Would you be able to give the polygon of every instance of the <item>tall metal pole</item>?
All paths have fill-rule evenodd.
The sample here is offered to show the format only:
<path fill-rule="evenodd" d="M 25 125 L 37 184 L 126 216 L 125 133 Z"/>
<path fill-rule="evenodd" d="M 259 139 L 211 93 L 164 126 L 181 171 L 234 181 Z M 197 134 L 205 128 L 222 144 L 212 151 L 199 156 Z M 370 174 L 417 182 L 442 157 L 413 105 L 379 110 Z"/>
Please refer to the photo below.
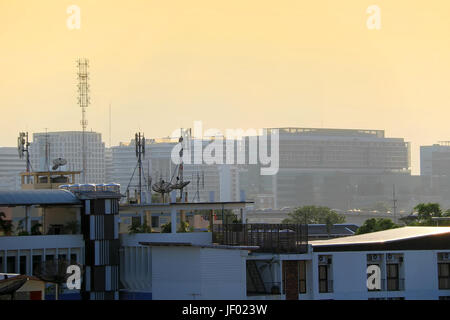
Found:
<path fill-rule="evenodd" d="M 87 155 L 86 130 L 88 122 L 86 116 L 86 109 L 90 103 L 89 92 L 89 85 L 88 83 L 89 75 L 88 71 L 89 63 L 87 59 L 80 59 L 77 61 L 78 67 L 78 103 L 82 110 L 82 119 L 80 123 L 82 127 L 82 177 L 83 183 L 87 182 L 86 178 L 87 174 Z"/>
<path fill-rule="evenodd" d="M 394 222 L 397 223 L 396 213 L 397 209 L 397 201 L 395 193 L 395 183 L 393 186 L 393 206 L 394 218 Z"/>

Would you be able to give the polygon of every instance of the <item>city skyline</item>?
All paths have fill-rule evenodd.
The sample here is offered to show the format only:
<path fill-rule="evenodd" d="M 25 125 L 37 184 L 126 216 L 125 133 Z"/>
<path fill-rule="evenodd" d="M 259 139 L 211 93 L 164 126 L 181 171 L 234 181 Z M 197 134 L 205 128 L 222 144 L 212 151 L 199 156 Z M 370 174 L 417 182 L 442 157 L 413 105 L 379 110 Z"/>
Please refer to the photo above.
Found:
<path fill-rule="evenodd" d="M 90 61 L 92 103 L 87 110 L 88 128 L 104 134 L 105 142 L 109 141 L 109 105 L 112 110 L 112 145 L 128 140 L 134 132 L 143 131 L 147 136 L 160 137 L 180 127 L 190 127 L 194 120 L 201 120 L 210 128 L 311 127 L 324 128 L 384 129 L 389 136 L 400 136 L 413 143 L 411 155 L 413 174 L 419 173 L 419 147 L 450 139 L 450 129 L 446 124 L 447 107 L 450 64 L 447 58 L 450 52 L 450 44 L 445 30 L 449 29 L 450 23 L 441 12 L 448 12 L 450 4 L 438 0 L 422 3 L 376 1 L 381 10 L 381 30 L 369 30 L 366 25 L 370 2 L 350 1 L 343 3 L 324 1 L 315 4 L 286 1 L 276 5 L 267 1 L 250 1 L 243 4 L 237 1 L 212 3 L 205 1 L 160 3 L 138 2 L 117 5 L 103 0 L 94 4 L 81 0 L 75 3 L 81 8 L 81 29 L 69 30 L 65 23 L 70 15 L 65 11 L 73 3 L 66 1 L 42 1 L 38 3 L 3 1 L 0 5 L 2 59 L 0 65 L 8 76 L 1 80 L 2 111 L 7 114 L 1 120 L 0 146 L 14 146 L 19 131 L 40 132 L 45 131 L 80 130 L 81 111 L 76 102 L 76 59 L 86 56 Z"/>

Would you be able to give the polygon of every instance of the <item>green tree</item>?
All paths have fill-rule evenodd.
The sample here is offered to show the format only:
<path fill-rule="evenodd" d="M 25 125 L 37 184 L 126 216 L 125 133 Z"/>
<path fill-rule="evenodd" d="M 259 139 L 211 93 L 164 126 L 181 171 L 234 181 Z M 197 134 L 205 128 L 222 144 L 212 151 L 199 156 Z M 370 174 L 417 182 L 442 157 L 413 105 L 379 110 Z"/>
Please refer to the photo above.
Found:
<path fill-rule="evenodd" d="M 8 236 L 12 234 L 13 229 L 13 225 L 11 221 L 9 220 L 3 219 L 7 217 L 6 216 L 4 212 L 0 212 L 0 229 L 3 233 L 4 235 Z"/>
<path fill-rule="evenodd" d="M 370 218 L 372 219 L 367 219 L 362 226 L 361 226 L 357 229 L 356 234 L 362 234 L 391 229 L 400 227 L 400 226 L 394 223 L 391 219 L 385 218 Z"/>
<path fill-rule="evenodd" d="M 439 224 L 440 226 L 450 225 L 450 221 L 433 221 L 433 218 L 444 217 L 450 217 L 450 210 L 443 211 L 438 203 L 420 203 L 414 207 L 414 211 L 417 212 L 417 216 L 412 215 L 402 218 L 405 223 L 410 226 L 435 226 Z"/>
<path fill-rule="evenodd" d="M 329 227 L 334 224 L 345 223 L 345 216 L 339 214 L 327 207 L 317 206 L 304 206 L 295 209 L 294 211 L 288 214 L 288 218 L 284 219 L 282 223 L 295 224 L 325 224 Z"/>
<path fill-rule="evenodd" d="M 132 222 L 128 229 L 130 234 L 137 233 L 151 233 L 152 231 L 151 227 L 147 224 L 146 217 L 144 217 L 142 225 L 139 221 Z"/>
<path fill-rule="evenodd" d="M 176 231 L 180 233 L 188 232 L 192 232 L 193 230 L 192 226 L 191 228 L 188 222 L 184 222 L 184 221 L 180 223 L 180 228 Z M 161 233 L 171 233 L 171 222 L 169 222 L 161 227 Z"/>

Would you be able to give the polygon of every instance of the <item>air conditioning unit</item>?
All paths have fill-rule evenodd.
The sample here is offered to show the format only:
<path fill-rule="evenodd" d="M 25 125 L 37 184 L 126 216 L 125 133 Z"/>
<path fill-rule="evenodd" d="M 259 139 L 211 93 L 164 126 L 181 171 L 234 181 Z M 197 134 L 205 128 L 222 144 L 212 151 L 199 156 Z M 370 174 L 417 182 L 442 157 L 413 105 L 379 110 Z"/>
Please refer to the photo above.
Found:
<path fill-rule="evenodd" d="M 450 258 L 450 257 L 449 253 L 443 253 L 442 255 L 442 259 L 445 260 L 449 260 Z"/>
<path fill-rule="evenodd" d="M 391 254 L 387 254 L 387 261 L 394 261 L 395 260 L 395 256 Z"/>
<path fill-rule="evenodd" d="M 381 261 L 381 255 L 379 254 L 369 254 L 368 256 L 368 260 L 374 262 Z"/>

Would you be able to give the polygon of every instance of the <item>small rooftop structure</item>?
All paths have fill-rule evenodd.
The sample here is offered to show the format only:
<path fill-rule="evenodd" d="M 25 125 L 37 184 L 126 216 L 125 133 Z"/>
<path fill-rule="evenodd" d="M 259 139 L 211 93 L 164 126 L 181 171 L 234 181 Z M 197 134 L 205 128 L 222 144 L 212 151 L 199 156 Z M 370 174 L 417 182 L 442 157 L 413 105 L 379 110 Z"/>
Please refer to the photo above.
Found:
<path fill-rule="evenodd" d="M 21 183 L 22 189 L 26 190 L 35 189 L 57 189 L 60 185 L 65 184 L 75 184 L 75 176 L 80 174 L 82 171 L 36 171 L 34 172 L 24 172 L 20 173 L 21 179 Z"/>
<path fill-rule="evenodd" d="M 8 191 L 0 191 L 0 206 L 17 206 L 40 205 L 77 205 L 82 203 L 74 194 L 67 190 L 49 190 L 43 189 L 41 190 L 30 190 Z"/>

